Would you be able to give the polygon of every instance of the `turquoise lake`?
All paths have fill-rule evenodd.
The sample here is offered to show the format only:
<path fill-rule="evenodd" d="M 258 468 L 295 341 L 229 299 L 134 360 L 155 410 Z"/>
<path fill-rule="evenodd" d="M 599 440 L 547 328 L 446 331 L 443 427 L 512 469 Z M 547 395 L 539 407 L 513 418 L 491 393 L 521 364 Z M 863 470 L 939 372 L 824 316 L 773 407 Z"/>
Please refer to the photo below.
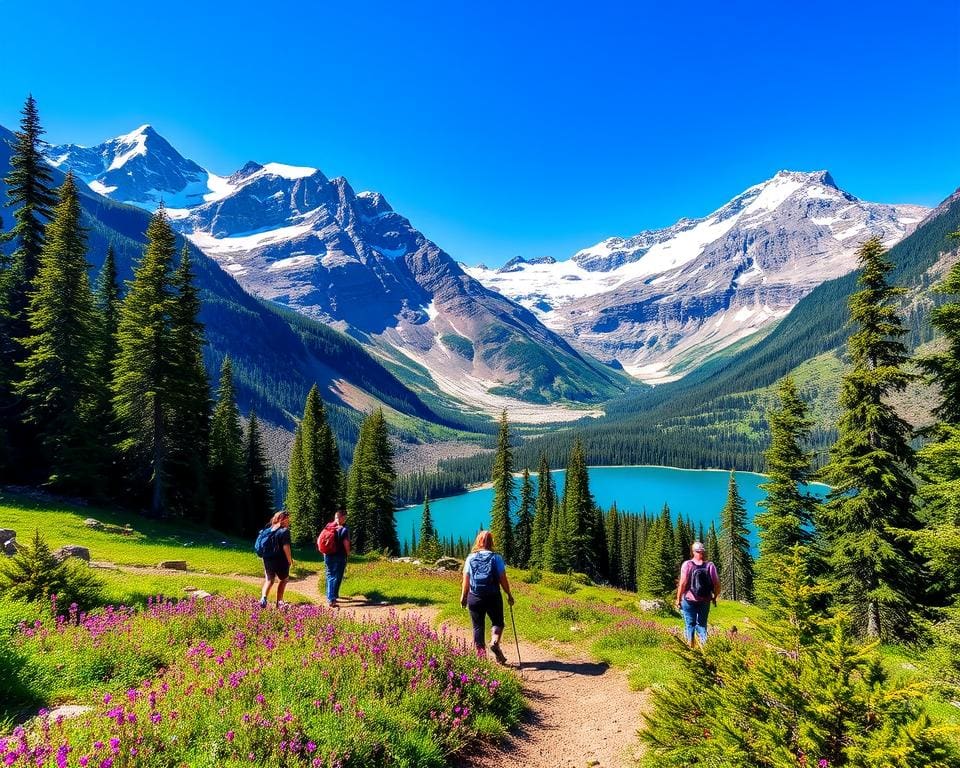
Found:
<path fill-rule="evenodd" d="M 615 501 L 622 512 L 659 514 L 665 502 L 669 505 L 673 519 L 678 514 L 691 519 L 696 527 L 702 521 L 707 528 L 711 521 L 717 522 L 727 497 L 729 472 L 714 470 L 689 470 L 651 466 L 626 467 L 593 467 L 589 469 L 590 488 L 596 502 L 606 511 Z M 493 488 L 482 488 L 455 496 L 430 501 L 430 509 L 434 524 L 442 538 L 455 537 L 471 541 L 478 530 L 489 527 Z M 757 473 L 736 472 L 737 484 L 751 520 L 760 509 L 758 504 L 766 494 L 758 487 L 767 478 Z M 397 510 L 395 516 L 400 543 L 409 542 L 414 527 L 418 535 L 422 512 L 422 504 Z M 563 489 L 565 470 L 552 472 L 559 496 Z M 823 496 L 828 490 L 827 486 L 816 484 L 809 488 L 814 495 Z M 536 476 L 532 475 L 531 479 L 536 489 Z M 520 481 L 517 477 L 516 488 L 519 493 Z"/>

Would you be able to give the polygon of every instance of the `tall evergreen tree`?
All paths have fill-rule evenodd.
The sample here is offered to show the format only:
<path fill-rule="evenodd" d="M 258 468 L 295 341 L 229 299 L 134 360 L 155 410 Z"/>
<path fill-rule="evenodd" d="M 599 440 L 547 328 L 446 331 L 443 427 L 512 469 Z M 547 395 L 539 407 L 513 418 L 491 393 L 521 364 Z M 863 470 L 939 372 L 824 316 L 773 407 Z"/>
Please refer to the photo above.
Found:
<path fill-rule="evenodd" d="M 244 516 L 244 506 L 241 494 L 246 485 L 244 469 L 245 465 L 243 433 L 235 397 L 232 376 L 232 363 L 227 356 L 221 367 L 216 403 L 211 421 L 208 472 L 212 509 L 211 525 L 221 531 L 242 532 L 246 527 Z"/>
<path fill-rule="evenodd" d="M 304 508 L 306 496 L 306 472 L 303 459 L 303 432 L 302 423 L 296 428 L 288 465 L 286 493 L 284 507 L 291 517 L 291 525 L 297 519 L 304 515 Z"/>
<path fill-rule="evenodd" d="M 20 365 L 23 377 L 14 390 L 25 400 L 25 420 L 38 433 L 48 465 L 48 482 L 56 488 L 85 492 L 94 489 L 96 468 L 91 447 L 99 442 L 91 420 L 93 401 L 93 364 L 96 341 L 96 318 L 87 273 L 85 233 L 80 222 L 80 208 L 73 176 L 69 173 L 59 192 L 59 201 L 47 230 L 27 314 L 30 335 L 21 341 L 29 355 Z"/>
<path fill-rule="evenodd" d="M 274 513 L 274 501 L 270 467 L 267 459 L 260 426 L 255 412 L 251 411 L 247 427 L 244 449 L 244 478 L 245 492 L 243 500 L 245 511 L 240 532 L 247 536 L 255 534 Z"/>
<path fill-rule="evenodd" d="M 652 522 L 648 530 L 644 547 L 640 555 L 642 565 L 639 570 L 638 591 L 659 597 L 671 592 L 675 586 L 679 568 L 674 549 L 674 535 L 669 506 L 665 504 L 659 518 Z"/>
<path fill-rule="evenodd" d="M 536 505 L 531 536 L 530 567 L 544 567 L 544 551 L 549 533 L 552 513 L 554 508 L 556 493 L 546 454 L 541 452 L 539 460 Z"/>
<path fill-rule="evenodd" d="M 120 430 L 119 448 L 132 478 L 134 496 L 146 493 L 151 513 L 157 517 L 167 512 L 170 441 L 170 416 L 173 403 L 170 374 L 176 357 L 171 340 L 171 314 L 174 297 L 171 278 L 176 242 L 163 209 L 154 213 L 147 230 L 147 245 L 122 304 L 118 332 L 118 353 L 115 364 L 112 388 L 114 408 Z"/>
<path fill-rule="evenodd" d="M 918 560 L 905 533 L 919 528 L 912 504 L 915 487 L 910 473 L 915 460 L 909 440 L 910 428 L 885 398 L 904 389 L 912 377 L 903 369 L 907 356 L 900 339 L 905 333 L 894 304 L 903 291 L 890 286 L 886 279 L 892 267 L 878 238 L 871 238 L 858 251 L 860 290 L 850 297 L 851 318 L 856 327 L 847 344 L 852 367 L 842 380 L 838 438 L 822 476 L 833 487 L 819 521 L 829 548 L 829 567 L 838 604 L 852 610 L 857 631 L 871 638 L 902 639 L 912 625 L 921 590 Z"/>
<path fill-rule="evenodd" d="M 718 534 L 717 533 L 715 524 L 712 520 L 707 535 L 705 543 L 706 547 L 706 558 L 714 562 L 717 567 L 721 577 L 721 584 L 723 576 L 721 558 L 721 551 Z"/>
<path fill-rule="evenodd" d="M 437 532 L 434 526 L 430 509 L 429 495 L 424 496 L 423 510 L 421 520 L 419 539 L 419 545 L 414 550 L 419 556 L 425 560 L 436 560 L 442 553 Z"/>
<path fill-rule="evenodd" d="M 497 447 L 492 470 L 493 498 L 490 529 L 496 546 L 506 562 L 514 564 L 512 533 L 513 526 L 511 510 L 514 500 L 513 462 L 509 426 L 506 410 L 503 409 L 500 420 Z"/>
<path fill-rule="evenodd" d="M 621 518 L 615 501 L 608 510 L 604 527 L 606 538 L 609 580 L 615 586 L 625 586 L 622 582 L 622 537 Z"/>
<path fill-rule="evenodd" d="M 116 443 L 118 438 L 113 409 L 111 388 L 114 367 L 119 351 L 118 336 L 121 300 L 114 249 L 111 244 L 107 250 L 104 262 L 98 276 L 94 296 L 96 339 L 94 345 L 92 368 L 92 384 L 93 398 L 91 422 L 99 428 L 100 435 L 95 448 L 104 495 L 112 495 L 119 489 L 113 485 L 116 481 L 117 460 Z"/>
<path fill-rule="evenodd" d="M 174 292 L 171 308 L 171 330 L 172 362 L 170 374 L 170 391 L 172 411 L 170 430 L 170 503 L 175 512 L 199 520 L 207 518 L 208 491 L 206 475 L 211 423 L 209 382 L 203 360 L 204 330 L 199 320 L 201 301 L 195 284 L 189 247 L 183 246 L 179 263 L 172 276 L 171 283 Z"/>
<path fill-rule="evenodd" d="M 571 452 L 566 473 L 564 495 L 564 513 L 566 528 L 566 538 L 570 542 L 571 558 L 571 566 L 575 571 L 585 573 L 593 577 L 601 576 L 601 553 L 598 548 L 605 550 L 605 540 L 601 548 L 596 532 L 596 518 L 593 499 L 589 486 L 589 479 L 582 442 L 577 437 Z"/>
<path fill-rule="evenodd" d="M 517 522 L 513 537 L 515 565 L 521 568 L 527 568 L 530 561 L 534 514 L 534 503 L 533 490 L 529 470 L 524 467 L 521 485 Z"/>
<path fill-rule="evenodd" d="M 808 552 L 812 540 L 817 500 L 802 488 L 813 478 L 813 453 L 802 447 L 809 442 L 813 421 L 807 416 L 807 406 L 800 397 L 792 378 L 786 377 L 778 383 L 777 392 L 780 405 L 768 414 L 771 442 L 766 457 L 768 480 L 760 486 L 767 494 L 760 504 L 763 510 L 755 519 L 759 534 L 759 555 L 755 564 L 757 597 L 765 604 L 769 604 L 776 594 L 782 591 L 781 581 L 783 575 L 782 560 L 798 545 L 804 546 L 804 552 Z"/>
<path fill-rule="evenodd" d="M 21 113 L 22 117 L 11 148 L 10 171 L 4 180 L 7 188 L 7 205 L 13 208 L 14 228 L 2 238 L 11 241 L 16 245 L 9 259 L 0 249 L 0 444 L 9 443 L 11 450 L 0 456 L 0 474 L 15 475 L 22 479 L 36 459 L 29 439 L 31 430 L 25 430 L 22 425 L 24 401 L 14 391 L 14 384 L 22 378 L 18 365 L 28 356 L 22 341 L 33 335 L 27 315 L 31 286 L 38 271 L 43 247 L 45 222 L 50 218 L 56 199 L 52 189 L 52 172 L 42 155 L 43 133 L 35 100 L 31 95 L 27 99 Z"/>
<path fill-rule="evenodd" d="M 360 553 L 384 550 L 395 553 L 400 550 L 395 524 L 393 491 L 396 478 L 388 435 L 388 428 L 382 410 L 378 409 L 365 419 L 361 427 L 347 481 L 347 508 L 351 517 L 351 544 Z"/>
<path fill-rule="evenodd" d="M 746 524 L 747 518 L 746 508 L 737 486 L 735 472 L 731 471 L 729 479 L 727 500 L 720 514 L 720 536 L 719 540 L 720 556 L 719 568 L 724 575 L 721 582 L 724 597 L 733 600 L 750 602 L 753 598 L 753 563 Z"/>

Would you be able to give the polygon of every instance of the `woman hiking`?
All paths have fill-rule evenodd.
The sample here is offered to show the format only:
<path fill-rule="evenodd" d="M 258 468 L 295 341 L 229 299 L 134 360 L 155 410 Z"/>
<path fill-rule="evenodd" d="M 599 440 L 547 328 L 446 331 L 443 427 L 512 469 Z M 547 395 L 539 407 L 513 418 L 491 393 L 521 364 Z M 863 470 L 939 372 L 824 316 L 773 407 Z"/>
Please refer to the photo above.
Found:
<path fill-rule="evenodd" d="M 268 602 L 268 597 L 274 581 L 278 581 L 276 600 L 277 607 L 283 605 L 282 598 L 292 565 L 291 538 L 289 529 L 290 517 L 288 511 L 282 510 L 273 515 L 268 526 L 263 530 L 258 538 L 258 545 L 261 537 L 267 540 L 266 547 L 263 551 L 264 579 L 260 601 L 260 607 L 265 608 Z"/>
<path fill-rule="evenodd" d="M 471 552 L 464 562 L 460 604 L 469 610 L 472 622 L 474 643 L 479 655 L 485 655 L 485 617 L 489 615 L 492 625 L 490 650 L 499 663 L 506 664 L 506 658 L 500 646 L 504 623 L 504 613 L 501 587 L 506 592 L 509 605 L 513 605 L 514 601 L 507 576 L 505 563 L 501 555 L 493 551 L 495 546 L 491 532 L 483 530 L 478 533 Z"/>
<path fill-rule="evenodd" d="M 692 558 L 682 563 L 676 597 L 676 606 L 682 613 L 685 625 L 684 635 L 687 643 L 693 648 L 695 633 L 701 647 L 705 644 L 707 636 L 707 620 L 711 602 L 716 605 L 720 589 L 719 577 L 715 564 L 705 559 L 705 545 L 697 540 L 692 546 Z"/>

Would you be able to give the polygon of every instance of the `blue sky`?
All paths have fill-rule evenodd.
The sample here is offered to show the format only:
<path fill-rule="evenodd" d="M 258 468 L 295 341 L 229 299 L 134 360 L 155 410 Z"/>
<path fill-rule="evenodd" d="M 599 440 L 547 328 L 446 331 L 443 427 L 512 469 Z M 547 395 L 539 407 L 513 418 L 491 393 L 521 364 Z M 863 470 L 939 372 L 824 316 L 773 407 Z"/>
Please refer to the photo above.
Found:
<path fill-rule="evenodd" d="M 374 189 L 458 260 L 496 265 L 515 255 L 565 257 L 610 235 L 628 235 L 707 213 L 780 169 L 831 171 L 839 186 L 868 201 L 936 204 L 960 185 L 960 3 L 935 1 L 912 5 L 882 2 L 726 3 L 616 3 L 298 2 L 63 2 L 3 4 L 3 71 L 0 75 L 0 124 L 13 128 L 26 93 L 36 95 L 49 141 L 94 144 L 149 122 L 185 155 L 219 174 L 230 173 L 249 159 L 317 166 L 329 176 L 345 175 L 356 190 Z"/>

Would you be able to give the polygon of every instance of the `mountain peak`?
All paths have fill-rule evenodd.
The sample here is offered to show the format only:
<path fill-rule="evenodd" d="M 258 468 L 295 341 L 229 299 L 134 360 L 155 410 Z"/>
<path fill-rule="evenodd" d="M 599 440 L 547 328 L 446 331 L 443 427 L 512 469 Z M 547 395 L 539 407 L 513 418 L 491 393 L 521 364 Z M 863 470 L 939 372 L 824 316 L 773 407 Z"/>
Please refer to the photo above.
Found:
<path fill-rule="evenodd" d="M 805 184 L 819 184 L 837 189 L 836 183 L 828 170 L 821 170 L 809 172 L 799 171 L 793 171 L 785 169 L 780 171 L 771 179 L 767 183 L 778 180 L 787 180 L 796 181 Z"/>

